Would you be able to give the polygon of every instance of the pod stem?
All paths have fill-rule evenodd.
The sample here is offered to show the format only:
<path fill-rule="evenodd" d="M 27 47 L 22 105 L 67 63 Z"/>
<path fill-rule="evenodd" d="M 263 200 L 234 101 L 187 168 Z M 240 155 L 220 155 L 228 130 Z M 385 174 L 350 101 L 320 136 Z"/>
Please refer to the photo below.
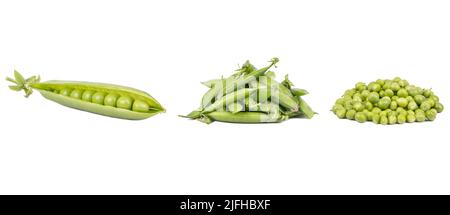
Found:
<path fill-rule="evenodd" d="M 31 86 L 33 84 L 40 82 L 40 77 L 38 76 L 33 76 L 27 79 L 26 79 L 16 70 L 14 70 L 14 79 L 9 77 L 6 78 L 6 80 L 16 85 L 10 85 L 9 88 L 14 91 L 19 91 L 24 90 L 25 94 L 25 97 L 29 97 L 33 92 L 33 90 Z"/>

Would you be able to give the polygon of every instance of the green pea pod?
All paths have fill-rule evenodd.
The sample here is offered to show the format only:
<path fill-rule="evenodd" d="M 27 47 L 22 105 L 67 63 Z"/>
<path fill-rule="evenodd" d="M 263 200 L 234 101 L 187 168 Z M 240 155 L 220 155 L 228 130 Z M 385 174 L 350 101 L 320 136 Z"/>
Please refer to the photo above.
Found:
<path fill-rule="evenodd" d="M 45 98 L 65 106 L 110 117 L 133 120 L 140 120 L 148 118 L 159 113 L 165 112 L 165 110 L 152 96 L 145 92 L 133 88 L 110 84 L 87 82 L 65 81 L 53 81 L 39 82 L 39 78 L 32 78 L 27 81 L 23 82 L 21 78 L 17 79 L 16 75 L 17 86 L 19 86 L 26 92 L 26 96 L 30 95 L 33 89 L 38 90 Z"/>
<path fill-rule="evenodd" d="M 316 114 L 317 114 L 317 113 L 313 111 L 311 107 L 300 97 L 298 97 L 300 110 L 303 114 L 304 113 L 307 118 L 310 119 Z"/>
<path fill-rule="evenodd" d="M 206 113 L 212 112 L 218 110 L 223 110 L 227 105 L 236 101 L 242 100 L 252 94 L 256 92 L 256 89 L 249 89 L 246 88 L 239 90 L 229 94 L 221 98 L 206 108 L 201 112 Z"/>
<path fill-rule="evenodd" d="M 298 97 L 308 95 L 309 93 L 308 91 L 303 89 L 294 88 L 292 89 L 291 90 L 291 91 L 293 95 Z"/>
<path fill-rule="evenodd" d="M 204 114 L 206 119 L 207 117 L 209 120 L 225 122 L 234 123 L 274 123 L 283 121 L 288 119 L 288 117 L 278 113 L 270 114 L 259 112 L 240 112 L 236 113 L 226 112 L 212 112 L 210 113 Z"/>

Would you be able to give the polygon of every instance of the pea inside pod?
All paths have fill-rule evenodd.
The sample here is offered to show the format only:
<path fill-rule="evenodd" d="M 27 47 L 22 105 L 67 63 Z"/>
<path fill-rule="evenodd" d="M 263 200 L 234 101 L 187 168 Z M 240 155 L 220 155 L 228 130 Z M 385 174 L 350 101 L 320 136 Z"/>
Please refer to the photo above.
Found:
<path fill-rule="evenodd" d="M 7 80 L 15 84 L 9 88 L 16 91 L 24 90 L 27 97 L 32 94 L 33 90 L 37 90 L 46 98 L 65 106 L 85 111 L 116 118 L 135 120 L 140 120 L 145 119 L 160 113 L 165 112 L 165 110 L 156 99 L 147 93 L 133 88 L 117 85 L 101 83 L 68 81 L 52 81 L 40 82 L 40 78 L 36 76 L 26 79 L 19 73 L 15 70 L 13 78 L 7 78 Z"/>

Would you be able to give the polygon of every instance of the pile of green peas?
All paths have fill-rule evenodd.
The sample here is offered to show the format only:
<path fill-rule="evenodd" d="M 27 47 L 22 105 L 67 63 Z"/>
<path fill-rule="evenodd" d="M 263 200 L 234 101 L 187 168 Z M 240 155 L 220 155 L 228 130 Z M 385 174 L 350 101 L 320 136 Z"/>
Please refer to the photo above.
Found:
<path fill-rule="evenodd" d="M 150 107 L 148 103 L 144 101 L 137 99 L 133 99 L 132 97 L 125 95 L 120 95 L 116 93 L 111 93 L 98 91 L 77 89 L 64 88 L 60 90 L 54 90 L 53 92 L 60 95 L 93 103 L 95 104 L 113 107 L 145 113 L 149 111 Z"/>
<path fill-rule="evenodd" d="M 410 84 L 405 80 L 398 77 L 391 80 L 385 80 L 379 79 L 368 84 L 361 82 L 357 83 L 354 88 L 347 90 L 341 98 L 337 99 L 332 109 L 338 118 L 345 119 L 354 120 L 361 123 L 371 121 L 376 124 L 388 125 L 410 123 L 417 122 L 432 121 L 436 119 L 437 114 L 444 110 L 444 106 L 439 101 L 439 97 L 435 95 L 431 89 L 424 89 Z"/>

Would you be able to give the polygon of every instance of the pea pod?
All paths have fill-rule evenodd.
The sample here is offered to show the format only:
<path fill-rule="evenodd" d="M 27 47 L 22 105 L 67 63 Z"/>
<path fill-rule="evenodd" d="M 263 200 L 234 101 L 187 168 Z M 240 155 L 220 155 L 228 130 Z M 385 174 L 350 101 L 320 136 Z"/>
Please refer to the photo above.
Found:
<path fill-rule="evenodd" d="M 236 113 L 226 112 L 213 112 L 205 114 L 204 113 L 204 117 L 206 117 L 209 119 L 203 121 L 208 122 L 217 121 L 235 123 L 271 123 L 280 122 L 288 119 L 288 117 L 280 114 L 278 113 L 269 114 L 260 112 L 240 112 Z"/>
<path fill-rule="evenodd" d="M 212 104 L 206 108 L 201 112 L 205 113 L 212 112 L 218 110 L 224 109 L 224 105 L 225 106 L 236 101 L 242 100 L 257 91 L 255 90 L 257 89 L 249 89 L 245 88 L 229 94 L 223 97 Z"/>
<path fill-rule="evenodd" d="M 7 80 L 16 84 L 16 86 L 11 86 L 17 91 L 24 90 L 27 98 L 32 93 L 33 89 L 39 91 L 45 98 L 65 106 L 110 117 L 133 120 L 140 120 L 148 118 L 159 113 L 165 112 L 165 110 L 152 96 L 145 92 L 133 88 L 117 85 L 101 83 L 69 81 L 52 81 L 40 82 L 39 78 L 35 76 L 26 80 L 15 70 L 15 80 L 7 77 Z"/>

